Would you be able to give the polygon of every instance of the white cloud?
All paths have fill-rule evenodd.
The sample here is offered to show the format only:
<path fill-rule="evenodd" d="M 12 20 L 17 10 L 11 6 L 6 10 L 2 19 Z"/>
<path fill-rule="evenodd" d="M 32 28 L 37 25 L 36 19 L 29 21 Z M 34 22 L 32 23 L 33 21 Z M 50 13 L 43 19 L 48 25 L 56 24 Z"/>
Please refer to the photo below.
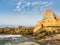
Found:
<path fill-rule="evenodd" d="M 19 9 L 20 7 L 21 6 L 16 6 L 16 9 Z"/>
<path fill-rule="evenodd" d="M 25 5 L 30 6 L 32 4 L 29 2 Z"/>
<path fill-rule="evenodd" d="M 32 2 L 32 6 L 37 5 L 41 4 L 38 2 Z"/>
<path fill-rule="evenodd" d="M 51 6 L 52 6 L 52 2 L 44 2 L 42 3 L 44 7 Z"/>
<path fill-rule="evenodd" d="M 17 5 L 21 5 L 22 2 L 20 0 L 17 4 Z"/>
<path fill-rule="evenodd" d="M 36 6 L 41 8 L 39 8 L 41 10 L 42 10 L 47 7 L 51 7 L 53 4 L 53 2 L 43 1 L 35 1 L 31 2 L 27 1 L 22 0 L 24 1 L 20 0 L 16 5 L 16 11 L 20 11 L 21 13 L 22 10 L 28 13 L 28 12 L 25 8 L 24 10 L 25 6 L 28 10 L 30 10 L 29 7 L 32 6 L 31 9 L 32 7 L 31 12 L 33 8 L 34 9 Z M 35 8 L 37 9 L 39 9 L 37 8 Z"/>
<path fill-rule="evenodd" d="M 48 1 L 44 2 L 41 2 L 41 5 L 44 5 L 48 3 Z"/>
<path fill-rule="evenodd" d="M 50 2 L 46 1 L 48 2 L 42 2 L 41 5 L 42 5 L 40 10 L 43 11 L 41 10 L 50 9 L 52 7 L 53 3 L 54 2 Z"/>

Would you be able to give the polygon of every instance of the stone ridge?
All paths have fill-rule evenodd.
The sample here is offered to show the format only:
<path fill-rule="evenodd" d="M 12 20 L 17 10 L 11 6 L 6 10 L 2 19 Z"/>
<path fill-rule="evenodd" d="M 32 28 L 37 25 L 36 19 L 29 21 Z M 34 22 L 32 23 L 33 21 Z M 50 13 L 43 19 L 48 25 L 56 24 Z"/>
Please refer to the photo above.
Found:
<path fill-rule="evenodd" d="M 52 10 L 48 10 L 44 11 L 43 15 L 43 19 L 41 21 L 37 22 L 36 26 L 33 31 L 33 33 L 39 32 L 43 27 L 45 31 L 48 31 L 53 32 L 53 31 L 57 32 L 57 30 L 60 30 L 60 16 L 56 15 Z"/>

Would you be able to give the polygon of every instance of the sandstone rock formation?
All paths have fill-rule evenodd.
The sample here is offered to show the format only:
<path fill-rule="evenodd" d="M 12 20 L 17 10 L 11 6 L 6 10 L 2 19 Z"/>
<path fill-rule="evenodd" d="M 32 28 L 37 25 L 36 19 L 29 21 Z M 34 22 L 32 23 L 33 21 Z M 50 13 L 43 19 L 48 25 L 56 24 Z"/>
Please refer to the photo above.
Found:
<path fill-rule="evenodd" d="M 44 11 L 43 15 L 43 19 L 41 21 L 37 22 L 36 26 L 33 31 L 34 34 L 39 33 L 41 32 L 39 31 L 45 30 L 47 32 L 54 32 L 58 33 L 60 30 L 60 16 L 56 15 L 52 10 L 48 10 Z M 58 30 L 59 30 L 59 31 L 58 32 Z"/>

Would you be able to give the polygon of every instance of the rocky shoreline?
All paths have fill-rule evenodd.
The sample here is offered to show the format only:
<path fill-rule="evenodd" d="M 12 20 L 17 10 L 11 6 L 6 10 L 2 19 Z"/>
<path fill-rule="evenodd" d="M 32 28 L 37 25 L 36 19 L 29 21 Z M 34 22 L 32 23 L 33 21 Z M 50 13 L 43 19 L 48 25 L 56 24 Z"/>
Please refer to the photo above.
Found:
<path fill-rule="evenodd" d="M 28 37 L 20 36 L 14 36 L 16 35 L 12 36 L 11 35 L 6 38 L 0 38 L 0 45 L 60 45 L 60 34 L 54 34 L 56 35 L 52 35 L 45 38 L 36 40 L 32 38 Z M 1 34 L 1 36 L 2 36 L 2 35 Z"/>

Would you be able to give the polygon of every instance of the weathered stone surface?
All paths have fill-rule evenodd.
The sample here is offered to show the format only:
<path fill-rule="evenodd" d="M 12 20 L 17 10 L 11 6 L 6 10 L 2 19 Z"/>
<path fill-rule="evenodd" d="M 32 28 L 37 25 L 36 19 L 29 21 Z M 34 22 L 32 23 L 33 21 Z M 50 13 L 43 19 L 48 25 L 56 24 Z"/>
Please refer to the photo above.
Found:
<path fill-rule="evenodd" d="M 3 35 L 5 36 L 1 35 L 0 36 L 0 45 L 40 45 L 40 43 L 39 43 L 34 39 L 26 37 L 19 35 L 6 35 L 8 36 Z M 5 37 L 3 38 L 1 38 L 1 37 Z"/>
<path fill-rule="evenodd" d="M 36 27 L 35 27 L 33 32 L 34 34 L 41 31 L 42 29 L 43 27 L 44 29 L 44 30 L 48 32 L 53 32 L 51 33 L 56 32 L 56 33 L 60 32 L 60 31 L 57 30 L 60 30 L 60 16 L 56 15 L 52 10 L 47 10 L 45 11 L 44 11 L 43 15 L 43 19 L 41 21 L 37 22 Z"/>

